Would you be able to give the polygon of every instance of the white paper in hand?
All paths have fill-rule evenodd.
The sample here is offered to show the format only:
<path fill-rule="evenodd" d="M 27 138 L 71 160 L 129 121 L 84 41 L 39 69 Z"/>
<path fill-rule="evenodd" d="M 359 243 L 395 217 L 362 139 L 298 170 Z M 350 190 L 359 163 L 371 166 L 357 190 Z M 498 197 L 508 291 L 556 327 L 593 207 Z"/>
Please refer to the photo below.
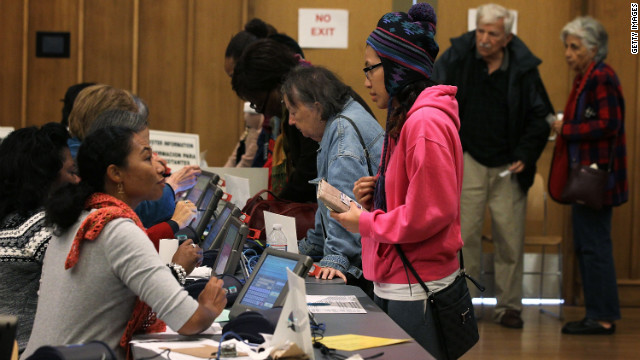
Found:
<path fill-rule="evenodd" d="M 332 211 L 336 212 L 341 213 L 349 211 L 351 202 L 355 203 L 360 209 L 364 209 L 361 205 L 339 190 L 327 182 L 327 181 L 323 179 L 318 183 L 317 198 L 322 201 L 324 205 Z"/>

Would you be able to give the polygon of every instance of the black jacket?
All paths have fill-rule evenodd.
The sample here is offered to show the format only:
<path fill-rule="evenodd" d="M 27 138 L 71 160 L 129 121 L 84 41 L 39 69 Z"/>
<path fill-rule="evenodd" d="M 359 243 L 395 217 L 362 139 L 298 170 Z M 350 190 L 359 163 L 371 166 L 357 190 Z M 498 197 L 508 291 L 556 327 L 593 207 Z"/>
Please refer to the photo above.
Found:
<path fill-rule="evenodd" d="M 509 53 L 508 82 L 508 126 L 510 155 L 513 161 L 520 160 L 525 164 L 525 169 L 517 175 L 518 181 L 525 194 L 532 184 L 536 171 L 536 163 L 546 144 L 551 129 L 546 119 L 547 115 L 555 113 L 541 79 L 537 67 L 542 61 L 534 56 L 526 45 L 514 34 L 506 49 Z M 464 89 L 470 78 L 471 64 L 476 55 L 475 40 L 475 31 L 471 31 L 459 37 L 451 39 L 451 47 L 441 55 L 435 64 L 432 79 L 445 84 L 457 86 L 458 90 L 456 97 L 461 108 L 465 107 L 468 93 Z M 461 124 L 467 119 L 461 118 Z"/>

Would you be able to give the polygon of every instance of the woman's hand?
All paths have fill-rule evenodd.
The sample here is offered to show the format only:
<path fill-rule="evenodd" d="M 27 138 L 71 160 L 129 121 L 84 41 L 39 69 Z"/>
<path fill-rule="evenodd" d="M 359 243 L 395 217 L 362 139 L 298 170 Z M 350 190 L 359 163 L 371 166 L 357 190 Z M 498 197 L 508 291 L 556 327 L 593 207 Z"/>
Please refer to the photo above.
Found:
<path fill-rule="evenodd" d="M 553 122 L 552 127 L 553 130 L 556 134 L 561 135 L 562 130 L 563 120 L 557 120 Z"/>
<path fill-rule="evenodd" d="M 197 214 L 197 208 L 190 200 L 186 200 L 177 202 L 174 213 L 171 219 L 177 223 L 180 229 L 182 229 L 191 223 Z"/>
<path fill-rule="evenodd" d="M 212 311 L 216 314 L 220 314 L 225 307 L 227 302 L 225 289 L 223 288 L 224 282 L 213 275 L 208 282 L 203 290 L 198 297 L 198 302 L 205 307 Z"/>
<path fill-rule="evenodd" d="M 330 210 L 330 216 L 334 219 L 338 221 L 345 229 L 353 233 L 359 233 L 359 220 L 361 213 L 362 215 L 363 210 L 358 207 L 355 203 L 351 202 L 349 211 L 342 213 L 338 213 Z"/>
<path fill-rule="evenodd" d="M 224 282 L 213 275 L 207 283 L 205 287 L 198 297 L 198 307 L 195 312 L 190 318 L 177 332 L 182 335 L 191 335 L 199 333 L 207 329 L 220 314 L 225 307 L 227 302 L 225 289 L 222 287 Z"/>
<path fill-rule="evenodd" d="M 189 189 L 195 185 L 197 181 L 197 177 L 201 174 L 201 168 L 197 165 L 187 165 L 177 171 L 166 178 L 166 183 L 170 185 L 176 194 Z"/>
<path fill-rule="evenodd" d="M 176 252 L 172 258 L 172 262 L 176 264 L 181 265 L 185 270 L 188 275 L 193 271 L 195 267 L 202 265 L 203 255 L 203 250 L 190 239 L 186 239 L 178 248 Z"/>
<path fill-rule="evenodd" d="M 329 267 L 322 267 L 320 271 L 316 274 L 316 278 L 325 280 L 330 279 L 328 280 L 332 279 L 337 276 L 338 277 L 344 280 L 345 284 L 347 283 L 347 279 L 345 275 L 339 270 Z"/>
<path fill-rule="evenodd" d="M 363 177 L 357 180 L 354 184 L 353 191 L 355 198 L 356 202 L 363 206 L 366 210 L 371 211 L 373 204 L 373 196 L 378 175 L 372 176 Z"/>

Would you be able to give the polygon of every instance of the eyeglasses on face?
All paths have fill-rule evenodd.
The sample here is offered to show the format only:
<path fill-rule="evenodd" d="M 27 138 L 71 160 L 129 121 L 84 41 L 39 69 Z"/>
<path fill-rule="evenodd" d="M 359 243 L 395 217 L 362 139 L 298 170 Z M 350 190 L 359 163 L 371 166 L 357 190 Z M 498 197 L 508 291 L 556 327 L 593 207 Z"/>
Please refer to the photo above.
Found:
<path fill-rule="evenodd" d="M 370 72 L 374 69 L 382 65 L 382 62 L 376 64 L 363 68 L 363 72 L 364 72 L 366 78 L 370 80 Z"/>

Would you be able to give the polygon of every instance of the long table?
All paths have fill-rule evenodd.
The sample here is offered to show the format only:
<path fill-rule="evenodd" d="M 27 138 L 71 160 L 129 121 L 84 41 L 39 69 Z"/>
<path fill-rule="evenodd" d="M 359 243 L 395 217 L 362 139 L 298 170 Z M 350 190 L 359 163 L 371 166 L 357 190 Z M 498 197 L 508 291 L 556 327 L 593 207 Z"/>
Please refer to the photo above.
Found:
<path fill-rule="evenodd" d="M 411 338 L 408 334 L 401 328 L 383 311 L 358 287 L 338 284 L 316 282 L 312 283 L 306 282 L 307 295 L 356 295 L 359 301 L 367 312 L 366 314 L 314 314 L 317 321 L 326 324 L 325 336 L 348 334 L 353 334 L 400 339 Z M 377 359 L 434 359 L 428 352 L 413 340 L 406 343 L 351 352 L 342 351 L 338 352 L 345 355 L 360 354 L 363 358 L 383 352 L 385 354 Z M 316 348 L 316 359 L 322 359 L 322 356 Z"/>
<path fill-rule="evenodd" d="M 324 336 L 354 334 L 399 339 L 406 339 L 411 337 L 401 328 L 385 313 L 358 287 L 341 284 L 342 280 L 320 280 L 313 278 L 306 278 L 306 292 L 310 295 L 355 295 L 366 311 L 366 314 L 314 314 L 317 322 L 325 324 L 326 328 Z M 405 343 L 350 352 L 344 351 L 337 351 L 341 354 L 346 355 L 360 354 L 364 358 L 383 352 L 385 353 L 376 359 L 434 359 L 431 355 L 413 340 Z M 162 352 L 142 348 L 138 345 L 134 345 L 134 358 L 139 359 L 156 355 Z M 192 357 L 184 357 L 177 354 L 171 354 L 171 359 L 196 359 Z M 316 359 L 324 359 L 319 349 L 314 349 Z M 157 337 L 168 341 L 172 338 L 161 334 Z M 169 359 L 164 355 L 159 355 L 157 359 Z M 175 338 L 185 339 L 185 337 L 176 335 Z M 212 336 L 217 340 L 220 336 Z M 149 338 L 151 334 L 144 337 Z"/>

